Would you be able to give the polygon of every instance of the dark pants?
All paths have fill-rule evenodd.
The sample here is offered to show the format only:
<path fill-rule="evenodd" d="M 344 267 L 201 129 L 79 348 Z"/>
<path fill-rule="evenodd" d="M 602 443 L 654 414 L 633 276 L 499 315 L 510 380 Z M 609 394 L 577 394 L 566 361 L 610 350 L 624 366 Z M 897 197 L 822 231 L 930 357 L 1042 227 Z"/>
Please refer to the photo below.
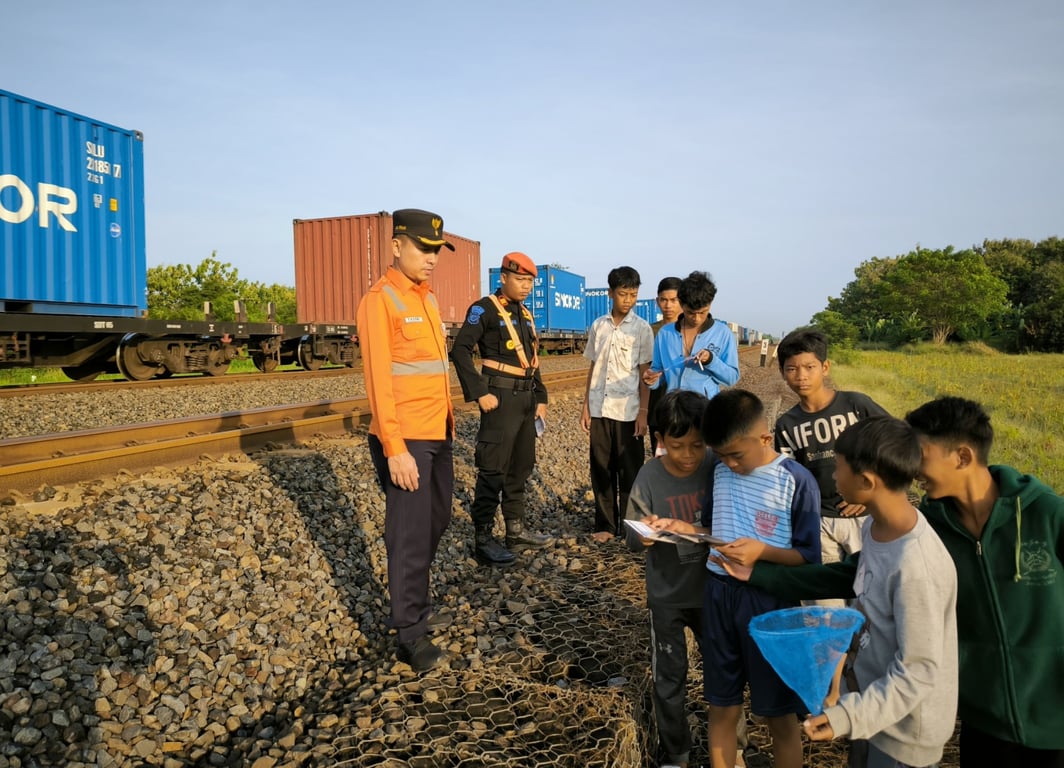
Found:
<path fill-rule="evenodd" d="M 429 570 L 441 537 L 450 522 L 453 494 L 452 440 L 407 440 L 405 445 L 417 464 L 419 477 L 418 490 L 410 492 L 399 488 L 392 483 L 382 444 L 376 436 L 369 435 L 369 448 L 379 481 L 386 497 L 385 544 L 388 557 L 388 584 L 391 606 L 391 626 L 397 630 L 400 643 L 411 643 L 427 633 L 426 620 L 432 611 L 429 583 Z"/>
<path fill-rule="evenodd" d="M 661 748 L 669 763 L 687 763 L 692 743 L 692 739 L 686 713 L 688 665 L 687 644 L 685 628 L 691 628 L 701 647 L 702 629 L 702 607 L 688 608 L 655 605 L 650 610 L 654 710 Z"/>
<path fill-rule="evenodd" d="M 1064 768 L 1064 749 L 1036 749 L 996 738 L 978 729 L 968 726 L 962 720 L 959 742 L 961 768 L 1002 768 L 1006 766 L 1021 766 L 1025 768 Z"/>
<path fill-rule="evenodd" d="M 500 503 L 504 520 L 523 520 L 525 512 L 525 486 L 535 464 L 535 429 L 534 420 L 536 405 L 535 394 L 530 387 L 532 381 L 499 377 L 489 377 L 489 391 L 498 399 L 499 405 L 493 411 L 482 412 L 475 453 L 475 462 L 478 472 L 474 498 L 470 511 L 474 526 L 491 526 Z"/>
<path fill-rule="evenodd" d="M 634 437 L 635 422 L 619 421 L 606 418 L 592 418 L 590 430 L 590 479 L 596 503 L 595 531 L 607 531 L 621 536 L 630 491 L 639 470 L 644 462 L 645 450 L 643 437 Z"/>

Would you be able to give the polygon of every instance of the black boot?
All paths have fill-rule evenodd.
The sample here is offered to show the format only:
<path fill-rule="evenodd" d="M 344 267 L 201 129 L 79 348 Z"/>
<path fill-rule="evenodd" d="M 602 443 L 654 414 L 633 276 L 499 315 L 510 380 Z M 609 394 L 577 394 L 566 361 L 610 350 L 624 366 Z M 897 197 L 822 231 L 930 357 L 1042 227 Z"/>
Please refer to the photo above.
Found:
<path fill-rule="evenodd" d="M 551 541 L 551 537 L 526 529 L 522 519 L 505 520 L 506 528 L 506 546 L 511 548 L 520 547 L 527 547 L 538 548 L 542 547 Z"/>
<path fill-rule="evenodd" d="M 481 563 L 487 565 L 511 565 L 515 559 L 514 554 L 500 544 L 492 535 L 492 525 L 475 526 L 475 546 L 474 550 L 475 558 Z"/>

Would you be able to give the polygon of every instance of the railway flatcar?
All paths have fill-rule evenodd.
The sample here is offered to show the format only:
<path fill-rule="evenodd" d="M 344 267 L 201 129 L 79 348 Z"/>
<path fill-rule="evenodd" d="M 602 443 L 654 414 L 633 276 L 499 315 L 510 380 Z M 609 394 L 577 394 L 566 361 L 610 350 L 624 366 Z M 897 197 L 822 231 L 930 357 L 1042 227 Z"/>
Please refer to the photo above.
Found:
<path fill-rule="evenodd" d="M 261 361 L 277 356 L 282 329 L 277 323 L 215 322 L 208 306 L 203 322 L 147 319 L 142 134 L 0 90 L 0 367 L 28 366 L 61 367 L 70 378 L 88 380 L 106 371 L 118 371 L 135 380 L 182 372 L 225 373 L 234 358 L 246 353 Z"/>

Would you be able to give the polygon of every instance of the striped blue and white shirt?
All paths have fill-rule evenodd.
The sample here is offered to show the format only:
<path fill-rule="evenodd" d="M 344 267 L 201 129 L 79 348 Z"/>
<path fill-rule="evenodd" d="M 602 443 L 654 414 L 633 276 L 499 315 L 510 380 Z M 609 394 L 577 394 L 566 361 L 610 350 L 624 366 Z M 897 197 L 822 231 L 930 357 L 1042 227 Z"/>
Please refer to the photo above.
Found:
<path fill-rule="evenodd" d="M 779 456 L 748 474 L 737 474 L 719 461 L 712 466 L 701 525 L 710 529 L 714 536 L 729 541 L 744 537 L 758 540 L 774 547 L 797 550 L 808 563 L 820 563 L 820 494 L 818 485 L 812 474 L 794 460 L 783 456 Z M 707 560 L 707 568 L 713 573 L 727 575 L 724 569 Z"/>

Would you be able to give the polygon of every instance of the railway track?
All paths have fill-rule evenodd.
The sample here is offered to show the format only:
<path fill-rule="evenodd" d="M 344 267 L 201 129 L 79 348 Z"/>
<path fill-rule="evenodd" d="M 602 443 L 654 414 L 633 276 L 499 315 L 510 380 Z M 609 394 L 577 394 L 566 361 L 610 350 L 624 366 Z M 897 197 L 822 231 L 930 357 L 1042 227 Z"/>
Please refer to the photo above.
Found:
<path fill-rule="evenodd" d="M 273 444 L 292 444 L 316 436 L 345 434 L 370 422 L 368 402 L 364 397 L 303 403 L 112 428 L 96 429 L 0 441 L 0 488 L 29 495 L 43 486 L 67 485 L 114 475 L 123 472 L 137 473 L 152 467 L 176 465 L 235 452 L 248 452 Z M 586 368 L 543 374 L 544 383 L 555 392 L 577 389 L 586 382 Z M 452 387 L 452 397 L 457 408 L 471 408 L 476 406 L 463 403 L 460 387 Z"/>

